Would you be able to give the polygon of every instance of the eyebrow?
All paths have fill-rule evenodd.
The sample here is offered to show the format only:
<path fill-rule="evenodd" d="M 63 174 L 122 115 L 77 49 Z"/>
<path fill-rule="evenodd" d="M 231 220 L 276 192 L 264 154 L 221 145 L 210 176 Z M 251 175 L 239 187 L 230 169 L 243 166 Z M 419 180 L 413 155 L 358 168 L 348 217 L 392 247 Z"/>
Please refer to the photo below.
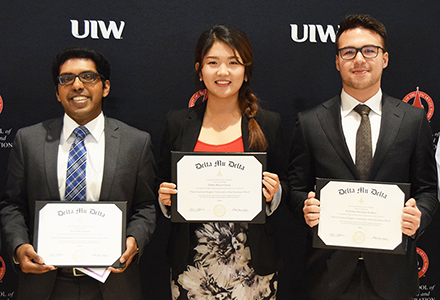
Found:
<path fill-rule="evenodd" d="M 61 75 L 79 75 L 79 74 L 88 72 L 99 73 L 96 71 L 91 70 L 87 70 L 85 71 L 81 71 L 81 72 L 77 74 L 70 72 L 65 72 L 58 74 Z"/>
<path fill-rule="evenodd" d="M 206 59 L 221 59 L 217 56 L 208 56 L 206 57 L 204 58 Z M 237 59 L 237 57 L 235 56 L 231 56 L 227 57 L 227 59 Z"/>

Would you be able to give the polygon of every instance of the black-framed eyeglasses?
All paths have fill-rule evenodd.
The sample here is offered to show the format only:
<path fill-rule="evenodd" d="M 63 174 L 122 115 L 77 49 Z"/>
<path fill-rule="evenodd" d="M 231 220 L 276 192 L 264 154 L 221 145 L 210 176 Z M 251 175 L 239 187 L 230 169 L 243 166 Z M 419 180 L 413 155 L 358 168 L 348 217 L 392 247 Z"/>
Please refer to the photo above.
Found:
<path fill-rule="evenodd" d="M 97 73 L 91 71 L 87 71 L 81 73 L 77 75 L 73 74 L 62 74 L 57 77 L 60 84 L 63 85 L 69 85 L 73 84 L 77 76 L 82 83 L 91 83 L 95 82 L 98 77 L 100 77 L 102 81 L 104 78 L 103 76 Z"/>
<path fill-rule="evenodd" d="M 345 47 L 337 50 L 341 58 L 345 60 L 349 60 L 354 59 L 357 55 L 358 52 L 361 52 L 364 58 L 368 58 L 370 59 L 378 57 L 379 49 L 382 49 L 383 52 L 387 52 L 382 47 L 378 46 L 371 45 L 367 45 L 360 48 L 352 47 Z"/>

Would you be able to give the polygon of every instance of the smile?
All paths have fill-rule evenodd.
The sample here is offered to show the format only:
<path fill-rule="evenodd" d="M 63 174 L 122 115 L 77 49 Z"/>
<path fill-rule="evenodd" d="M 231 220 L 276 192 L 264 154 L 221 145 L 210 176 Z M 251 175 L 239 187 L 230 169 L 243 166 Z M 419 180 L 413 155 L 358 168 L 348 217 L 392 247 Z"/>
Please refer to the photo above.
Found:
<path fill-rule="evenodd" d="M 231 83 L 231 81 L 219 80 L 214 82 L 218 83 L 216 84 L 222 85 L 226 85 Z"/>
<path fill-rule="evenodd" d="M 74 96 L 76 97 L 72 97 L 71 100 L 73 101 L 80 102 L 88 100 L 89 98 L 85 96 Z"/>

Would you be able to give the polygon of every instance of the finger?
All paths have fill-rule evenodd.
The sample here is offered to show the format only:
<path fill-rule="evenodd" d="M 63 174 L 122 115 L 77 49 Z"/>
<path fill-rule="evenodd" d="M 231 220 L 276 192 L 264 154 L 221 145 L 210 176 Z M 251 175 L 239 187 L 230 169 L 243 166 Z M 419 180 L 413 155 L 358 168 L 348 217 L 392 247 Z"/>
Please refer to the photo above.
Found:
<path fill-rule="evenodd" d="M 166 195 L 172 194 L 176 194 L 177 192 L 177 190 L 172 188 L 162 187 L 159 190 L 159 194 Z"/>
<path fill-rule="evenodd" d="M 304 207 L 313 206 L 319 207 L 320 205 L 320 201 L 315 198 L 310 198 L 304 201 Z"/>
<path fill-rule="evenodd" d="M 266 171 L 264 171 L 263 174 L 263 176 L 272 178 L 272 179 L 276 180 L 278 177 L 278 175 L 277 174 Z"/>
<path fill-rule="evenodd" d="M 43 265 L 35 263 L 30 260 L 28 260 L 20 263 L 20 269 L 25 273 L 29 273 L 40 274 L 55 270 L 57 269 L 53 266 L 49 265 Z"/>
<path fill-rule="evenodd" d="M 305 217 L 306 224 L 310 226 L 311 227 L 313 227 L 319 224 L 319 217 Z"/>
<path fill-rule="evenodd" d="M 160 199 L 162 203 L 166 206 L 171 206 L 171 200 L 170 199 L 166 200 L 164 200 Z"/>
<path fill-rule="evenodd" d="M 263 178 L 270 181 L 274 181 L 275 183 L 279 184 L 280 182 L 278 175 L 273 173 L 267 172 L 263 172 Z"/>
<path fill-rule="evenodd" d="M 123 268 L 119 268 L 109 267 L 108 270 L 114 273 L 123 273 L 127 267 L 127 265 Z"/>
<path fill-rule="evenodd" d="M 263 184 L 264 186 L 270 194 L 270 195 L 274 195 L 279 189 L 279 183 L 278 185 L 275 181 L 269 182 L 268 182 L 265 180 L 263 180 Z"/>
<path fill-rule="evenodd" d="M 405 208 L 403 209 L 402 218 L 410 218 L 408 217 L 415 218 L 420 218 L 421 214 L 420 211 L 417 210 L 413 208 Z"/>
<path fill-rule="evenodd" d="M 310 205 L 312 206 L 305 206 L 303 209 L 303 210 L 305 214 L 320 213 L 321 208 L 320 207 L 315 205 Z"/>
<path fill-rule="evenodd" d="M 32 260 L 39 264 L 43 264 L 44 263 L 44 259 L 36 253 L 32 245 L 28 244 L 22 244 L 17 248 L 16 252 L 16 256 L 20 264 L 21 263 L 27 261 L 32 261 Z"/>
<path fill-rule="evenodd" d="M 264 187 L 263 188 L 263 194 L 266 199 L 266 202 L 271 202 L 273 198 L 273 197 L 269 191 Z"/>
<path fill-rule="evenodd" d="M 25 254 L 26 257 L 30 259 L 28 260 L 33 260 L 35 263 L 40 264 L 44 264 L 45 260 L 34 251 L 33 250 L 31 251 L 26 251 Z"/>
<path fill-rule="evenodd" d="M 264 177 L 262 183 L 263 181 L 263 185 L 269 188 L 274 188 L 278 183 L 274 180 L 273 179 Z"/>
<path fill-rule="evenodd" d="M 413 227 L 402 227 L 402 233 L 408 236 L 411 236 L 415 234 L 417 230 L 417 228 Z"/>
<path fill-rule="evenodd" d="M 420 217 L 406 214 L 404 214 L 402 215 L 402 219 L 401 223 L 403 227 L 405 225 L 407 224 L 411 224 L 406 226 L 409 226 L 418 227 L 420 223 Z"/>
<path fill-rule="evenodd" d="M 176 188 L 176 184 L 167 182 L 163 182 L 160 184 L 160 188 L 163 188 L 161 187 L 165 188 L 174 189 Z"/>

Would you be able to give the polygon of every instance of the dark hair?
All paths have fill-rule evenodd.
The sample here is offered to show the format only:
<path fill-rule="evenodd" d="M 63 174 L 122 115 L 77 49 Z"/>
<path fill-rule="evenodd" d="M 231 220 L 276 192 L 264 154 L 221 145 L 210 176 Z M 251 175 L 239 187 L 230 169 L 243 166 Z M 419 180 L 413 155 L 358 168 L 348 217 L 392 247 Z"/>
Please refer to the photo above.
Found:
<path fill-rule="evenodd" d="M 336 54 L 338 54 L 338 42 L 341 35 L 344 31 L 361 27 L 367 29 L 371 30 L 379 34 L 383 41 L 384 52 L 388 51 L 387 50 L 387 35 L 385 26 L 380 22 L 368 14 L 362 15 L 347 15 L 341 23 L 336 36 L 336 40 L 335 44 L 336 48 Z"/>
<path fill-rule="evenodd" d="M 260 127 L 254 117 L 260 108 L 258 98 L 252 92 L 250 86 L 250 81 L 253 70 L 253 57 L 251 45 L 245 33 L 237 28 L 229 25 L 216 25 L 203 33 L 199 38 L 195 52 L 195 62 L 199 65 L 196 75 L 196 84 L 199 89 L 206 88 L 203 82 L 199 81 L 203 60 L 215 42 L 221 42 L 229 46 L 242 60 L 237 59 L 245 68 L 245 75 L 246 81 L 244 81 L 239 91 L 238 101 L 241 112 L 250 118 L 248 127 L 249 129 L 249 138 L 250 150 L 263 151 L 267 149 L 267 141 Z"/>
<path fill-rule="evenodd" d="M 88 48 L 80 47 L 70 47 L 60 52 L 56 57 L 53 63 L 52 68 L 53 83 L 54 83 L 56 89 L 58 89 L 58 81 L 57 77 L 59 76 L 60 68 L 67 60 L 76 58 L 83 59 L 91 59 L 95 64 L 97 72 L 103 76 L 102 80 L 104 84 L 104 82 L 110 79 L 110 65 L 107 59 L 100 53 L 94 50 Z"/>

